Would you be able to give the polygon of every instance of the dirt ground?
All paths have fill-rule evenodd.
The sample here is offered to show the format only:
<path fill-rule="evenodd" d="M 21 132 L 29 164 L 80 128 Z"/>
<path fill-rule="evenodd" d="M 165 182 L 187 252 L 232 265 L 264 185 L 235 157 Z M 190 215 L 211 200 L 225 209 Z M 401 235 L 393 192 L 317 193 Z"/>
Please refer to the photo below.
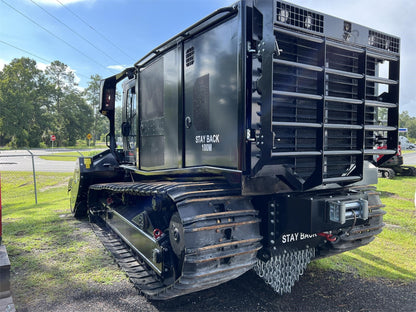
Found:
<path fill-rule="evenodd" d="M 323 311 L 361 311 L 403 311 L 410 312 L 416 310 L 416 283 L 404 284 L 383 280 L 374 280 L 368 281 L 356 278 L 348 274 L 342 274 L 338 272 L 327 272 L 307 270 L 305 274 L 293 289 L 291 294 L 281 296 L 272 291 L 252 270 L 239 278 L 214 288 L 166 301 L 149 301 L 138 293 L 126 279 L 115 285 L 92 285 L 87 292 L 74 289 L 69 291 L 57 301 L 46 305 L 41 302 L 26 306 L 21 306 L 17 301 L 18 312 L 42 312 L 46 311 L 67 312 L 92 311 L 102 312 L 129 311 L 260 311 L 300 311 L 304 312 Z"/>
<path fill-rule="evenodd" d="M 91 283 L 87 289 L 76 289 L 68 285 L 65 292 L 53 298 L 45 294 L 39 298 L 39 294 L 29 300 L 21 294 L 13 299 L 18 312 L 74 312 L 87 311 L 95 312 L 165 311 L 187 311 L 196 312 L 213 311 L 217 312 L 222 311 L 271 311 L 275 312 L 284 311 L 319 312 L 323 311 L 340 312 L 377 312 L 382 311 L 407 312 L 416 311 L 416 282 L 409 284 L 380 279 L 364 280 L 350 274 L 333 271 L 324 271 L 310 267 L 295 285 L 290 294 L 280 295 L 276 293 L 257 276 L 253 270 L 236 279 L 211 289 L 165 301 L 150 301 L 140 295 L 126 277 L 114 284 L 110 285 L 95 283 Z M 105 254 L 105 249 L 93 233 L 88 223 L 76 221 L 70 216 L 64 215 L 63 222 L 73 222 L 75 231 L 87 232 L 88 243 L 96 245 Z M 12 276 L 12 293 L 18 294 L 19 290 L 14 286 Z M 107 265 L 117 267 L 110 256 Z"/>

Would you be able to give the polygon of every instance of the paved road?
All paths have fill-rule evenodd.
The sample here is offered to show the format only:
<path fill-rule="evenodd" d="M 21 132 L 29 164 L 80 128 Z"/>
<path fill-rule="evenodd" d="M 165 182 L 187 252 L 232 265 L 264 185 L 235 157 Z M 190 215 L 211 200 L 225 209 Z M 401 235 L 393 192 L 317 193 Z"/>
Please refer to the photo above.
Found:
<path fill-rule="evenodd" d="M 32 162 L 32 153 L 33 155 L 33 159 L 36 172 L 73 172 L 75 165 L 75 161 L 64 161 L 64 157 L 62 157 L 62 161 L 53 161 L 41 159 L 39 156 L 43 156 L 48 155 L 59 152 L 64 152 L 69 150 L 57 149 L 53 151 L 44 149 L 46 150 L 16 150 L 0 151 L 0 171 L 33 171 Z"/>
<path fill-rule="evenodd" d="M 416 165 L 416 152 L 410 152 L 412 153 L 407 153 L 403 155 L 404 164 L 407 165 Z"/>
<path fill-rule="evenodd" d="M 33 160 L 34 160 L 35 170 L 39 172 L 73 172 L 75 166 L 74 161 L 64 161 L 64 156 L 62 161 L 52 161 L 39 158 L 39 156 L 48 155 L 55 153 L 66 152 L 70 151 L 72 152 L 75 150 L 59 149 L 52 150 L 48 149 L 40 149 L 38 150 L 20 150 L 0 151 L 0 171 L 32 171 L 32 157 L 31 153 L 34 155 Z M 416 150 L 415 152 L 409 153 L 403 155 L 405 165 L 416 165 Z"/>

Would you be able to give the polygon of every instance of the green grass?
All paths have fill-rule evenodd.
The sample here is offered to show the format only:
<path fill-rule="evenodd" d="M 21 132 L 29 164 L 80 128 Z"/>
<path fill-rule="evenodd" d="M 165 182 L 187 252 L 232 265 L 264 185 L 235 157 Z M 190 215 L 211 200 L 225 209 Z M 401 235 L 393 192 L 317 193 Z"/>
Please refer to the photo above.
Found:
<path fill-rule="evenodd" d="M 380 278 L 396 279 L 404 281 L 416 281 L 416 212 L 414 200 L 416 185 L 416 177 L 396 177 L 393 179 L 380 179 L 377 187 L 381 194 L 381 201 L 387 206 L 383 209 L 388 212 L 384 217 L 384 221 L 386 225 L 382 233 L 376 237 L 376 239 L 368 245 L 336 256 L 315 261 L 312 265 L 318 268 L 336 270 L 352 273 L 358 276 L 369 278 Z"/>
<path fill-rule="evenodd" d="M 12 268 L 12 291 L 16 302 L 24 306 L 34 299 L 47 302 L 58 300 L 68 291 L 81 290 L 104 284 L 113 284 L 126 277 L 113 263 L 111 257 L 102 247 L 86 222 L 77 221 L 70 215 L 67 191 L 67 182 L 72 173 L 37 173 L 38 193 L 38 205 L 34 205 L 34 192 L 31 172 L 2 172 L 3 234 L 3 241 L 8 250 Z M 336 270 L 350 273 L 365 278 L 385 278 L 407 282 L 416 280 L 416 211 L 414 205 L 414 197 L 416 185 L 416 177 L 397 177 L 392 180 L 380 179 L 378 187 L 387 212 L 384 219 L 386 226 L 382 233 L 371 243 L 364 247 L 332 257 L 315 261 L 310 265 L 319 270 Z"/>
<path fill-rule="evenodd" d="M 37 175 L 38 191 L 38 205 L 34 205 L 34 194 L 31 173 L 17 172 L 2 172 L 3 236 L 3 242 L 6 246 L 8 251 L 12 270 L 11 278 L 12 290 L 15 301 L 23 306 L 35 298 L 41 298 L 46 302 L 51 302 L 65 293 L 74 289 L 86 289 L 95 284 L 114 283 L 125 277 L 116 266 L 112 264 L 111 256 L 103 250 L 102 246 L 92 232 L 87 222 L 81 222 L 74 219 L 70 213 L 67 191 L 67 182 L 71 174 L 63 173 L 42 173 Z"/>
<path fill-rule="evenodd" d="M 52 155 L 44 156 L 40 156 L 40 158 L 45 160 L 62 161 L 74 161 L 78 158 L 82 156 L 93 156 L 101 152 L 103 150 L 94 150 L 90 151 L 81 151 L 80 153 L 76 152 L 71 152 L 55 153 Z"/>

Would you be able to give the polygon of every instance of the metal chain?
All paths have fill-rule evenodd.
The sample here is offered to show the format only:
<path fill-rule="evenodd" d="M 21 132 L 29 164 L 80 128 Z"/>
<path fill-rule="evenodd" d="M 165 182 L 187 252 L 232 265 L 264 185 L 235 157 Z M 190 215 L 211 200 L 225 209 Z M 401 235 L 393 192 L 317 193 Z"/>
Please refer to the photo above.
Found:
<path fill-rule="evenodd" d="M 291 289 L 295 283 L 304 272 L 311 259 L 315 257 L 315 247 L 303 250 L 295 251 L 285 251 L 285 253 L 278 256 L 273 256 L 270 260 L 266 262 L 258 260 L 254 268 L 255 272 L 278 293 L 282 294 L 291 292 Z"/>

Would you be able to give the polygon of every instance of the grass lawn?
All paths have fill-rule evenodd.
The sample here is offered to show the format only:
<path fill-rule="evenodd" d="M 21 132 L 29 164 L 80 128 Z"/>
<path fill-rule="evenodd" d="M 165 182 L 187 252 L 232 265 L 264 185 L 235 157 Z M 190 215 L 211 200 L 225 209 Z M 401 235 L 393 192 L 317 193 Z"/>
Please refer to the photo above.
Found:
<path fill-rule="evenodd" d="M 61 161 L 74 161 L 78 159 L 78 158 L 82 156 L 86 157 L 93 156 L 101 152 L 101 150 L 95 150 L 91 151 L 83 151 L 79 153 L 80 152 L 69 152 L 55 153 L 51 155 L 45 156 L 40 156 L 39 158 L 46 160 Z"/>
<path fill-rule="evenodd" d="M 37 173 L 38 191 L 38 205 L 34 204 L 32 173 L 18 172 L 2 172 L 3 234 L 3 241 L 8 250 L 12 268 L 12 290 L 15 301 L 23 303 L 35 300 L 50 301 L 60 297 L 65 291 L 82 290 L 102 284 L 111 284 L 126 278 L 124 274 L 114 265 L 110 255 L 106 253 L 86 222 L 77 221 L 70 215 L 67 191 L 67 182 L 71 173 Z M 386 226 L 382 233 L 369 245 L 340 255 L 315 261 L 311 265 L 320 270 L 337 270 L 354 274 L 367 278 L 379 277 L 407 282 L 416 280 L 416 213 L 414 203 L 416 184 L 416 177 L 397 177 L 393 180 L 379 179 L 379 187 L 387 214 L 384 219 Z"/>
<path fill-rule="evenodd" d="M 101 244 L 97 239 L 86 222 L 81 222 L 74 219 L 70 213 L 67 191 L 68 178 L 73 174 L 65 173 L 37 173 L 38 205 L 34 205 L 34 194 L 32 180 L 32 173 L 18 172 L 1 172 L 3 215 L 3 243 L 6 245 L 11 263 L 11 277 L 12 291 L 15 302 L 25 305 L 29 302 L 37 301 L 42 302 L 50 302 L 61 296 L 67 291 L 86 289 L 94 285 L 102 283 L 112 283 L 125 277 L 123 273 L 114 265 L 110 255 L 103 251 Z"/>

